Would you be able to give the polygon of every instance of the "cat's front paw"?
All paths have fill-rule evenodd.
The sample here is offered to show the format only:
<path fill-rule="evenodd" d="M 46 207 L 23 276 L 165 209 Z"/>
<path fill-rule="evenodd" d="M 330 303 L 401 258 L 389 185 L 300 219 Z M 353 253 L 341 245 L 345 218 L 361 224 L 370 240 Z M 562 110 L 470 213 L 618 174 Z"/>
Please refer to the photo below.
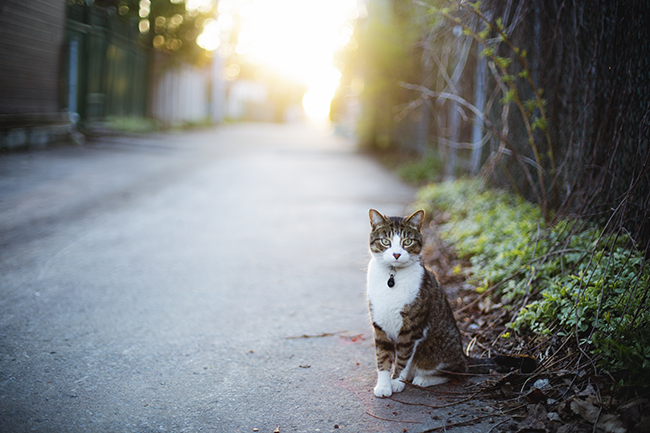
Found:
<path fill-rule="evenodd" d="M 379 384 L 379 383 L 375 386 L 374 391 L 374 393 L 376 397 L 380 397 L 381 398 L 386 397 L 390 397 L 392 394 L 392 388 L 391 383 L 387 383 Z"/>
<path fill-rule="evenodd" d="M 376 397 L 389 397 L 392 395 L 391 376 L 390 371 L 383 370 L 378 371 L 377 381 L 376 385 L 374 389 L 374 393 Z"/>
<path fill-rule="evenodd" d="M 403 391 L 405 387 L 405 382 L 399 379 L 392 379 L 391 381 L 391 385 L 392 391 L 396 393 L 399 392 Z"/>

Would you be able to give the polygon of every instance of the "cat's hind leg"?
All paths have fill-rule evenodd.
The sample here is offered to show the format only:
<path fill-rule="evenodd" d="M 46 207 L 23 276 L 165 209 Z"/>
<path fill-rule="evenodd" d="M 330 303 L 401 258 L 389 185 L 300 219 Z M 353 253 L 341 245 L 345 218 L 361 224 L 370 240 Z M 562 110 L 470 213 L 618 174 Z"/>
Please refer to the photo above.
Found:
<path fill-rule="evenodd" d="M 427 387 L 442 384 L 447 382 L 449 378 L 441 376 L 432 374 L 417 374 L 413 379 L 412 384 L 423 387 Z"/>
<path fill-rule="evenodd" d="M 448 381 L 448 377 L 444 376 L 438 369 L 432 369 L 432 370 L 416 368 L 414 374 L 412 382 L 413 384 L 418 386 L 425 387 L 437 385 L 445 383 Z M 437 368 L 441 368 L 444 366 L 442 364 Z"/>
<path fill-rule="evenodd" d="M 399 379 L 392 379 L 391 382 L 392 391 L 396 393 L 397 392 L 402 392 L 405 387 L 405 383 L 403 380 L 398 378 Z"/>

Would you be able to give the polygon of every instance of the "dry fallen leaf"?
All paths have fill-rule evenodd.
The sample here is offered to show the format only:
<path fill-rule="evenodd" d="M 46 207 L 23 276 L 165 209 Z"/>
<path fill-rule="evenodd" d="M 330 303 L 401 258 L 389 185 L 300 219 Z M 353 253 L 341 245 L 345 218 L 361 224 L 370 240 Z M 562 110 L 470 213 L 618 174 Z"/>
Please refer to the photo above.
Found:
<path fill-rule="evenodd" d="M 589 401 L 576 398 L 572 400 L 570 406 L 574 413 L 579 415 L 588 422 L 592 424 L 596 424 L 597 429 L 606 433 L 624 433 L 627 431 L 618 415 L 608 414 L 602 414 L 600 409 L 594 405 Z"/>
<path fill-rule="evenodd" d="M 590 402 L 585 400 L 575 398 L 570 403 L 571 410 L 575 413 L 579 415 L 584 419 L 592 424 L 595 424 L 598 418 L 600 411 L 600 409 L 595 406 Z"/>
<path fill-rule="evenodd" d="M 535 432 L 545 432 L 545 423 L 536 418 L 532 416 L 529 416 L 519 424 L 520 431 Z"/>

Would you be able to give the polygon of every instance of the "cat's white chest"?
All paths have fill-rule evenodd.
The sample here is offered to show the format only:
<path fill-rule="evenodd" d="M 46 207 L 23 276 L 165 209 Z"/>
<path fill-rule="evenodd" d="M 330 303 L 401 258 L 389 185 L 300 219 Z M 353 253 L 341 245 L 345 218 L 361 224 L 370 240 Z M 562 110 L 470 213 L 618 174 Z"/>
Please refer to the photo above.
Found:
<path fill-rule="evenodd" d="M 419 291 L 424 271 L 422 265 L 418 262 L 404 268 L 400 268 L 394 271 L 394 286 L 389 288 L 388 283 L 391 273 L 390 268 L 378 263 L 373 256 L 368 267 L 368 277 L 367 286 L 368 297 L 371 307 L 371 319 L 384 330 L 390 340 L 396 341 L 403 323 L 401 312 L 403 311 L 405 306 L 413 302 Z"/>

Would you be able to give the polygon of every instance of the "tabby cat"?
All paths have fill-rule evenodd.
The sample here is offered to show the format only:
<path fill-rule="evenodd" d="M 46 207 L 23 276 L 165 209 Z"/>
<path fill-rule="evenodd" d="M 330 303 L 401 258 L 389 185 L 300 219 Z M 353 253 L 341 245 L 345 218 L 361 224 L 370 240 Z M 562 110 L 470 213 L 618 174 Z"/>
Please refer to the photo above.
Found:
<path fill-rule="evenodd" d="M 374 329 L 378 379 L 373 393 L 378 397 L 387 397 L 404 389 L 406 380 L 423 387 L 444 383 L 448 381 L 443 372 L 466 372 L 468 360 L 463 351 L 460 333 L 445 294 L 433 273 L 424 267 L 420 258 L 423 242 L 421 231 L 425 212 L 421 209 L 407 217 L 387 217 L 372 208 L 369 214 L 372 229 L 369 240 L 372 257 L 369 264 L 367 287 L 369 307 Z"/>

